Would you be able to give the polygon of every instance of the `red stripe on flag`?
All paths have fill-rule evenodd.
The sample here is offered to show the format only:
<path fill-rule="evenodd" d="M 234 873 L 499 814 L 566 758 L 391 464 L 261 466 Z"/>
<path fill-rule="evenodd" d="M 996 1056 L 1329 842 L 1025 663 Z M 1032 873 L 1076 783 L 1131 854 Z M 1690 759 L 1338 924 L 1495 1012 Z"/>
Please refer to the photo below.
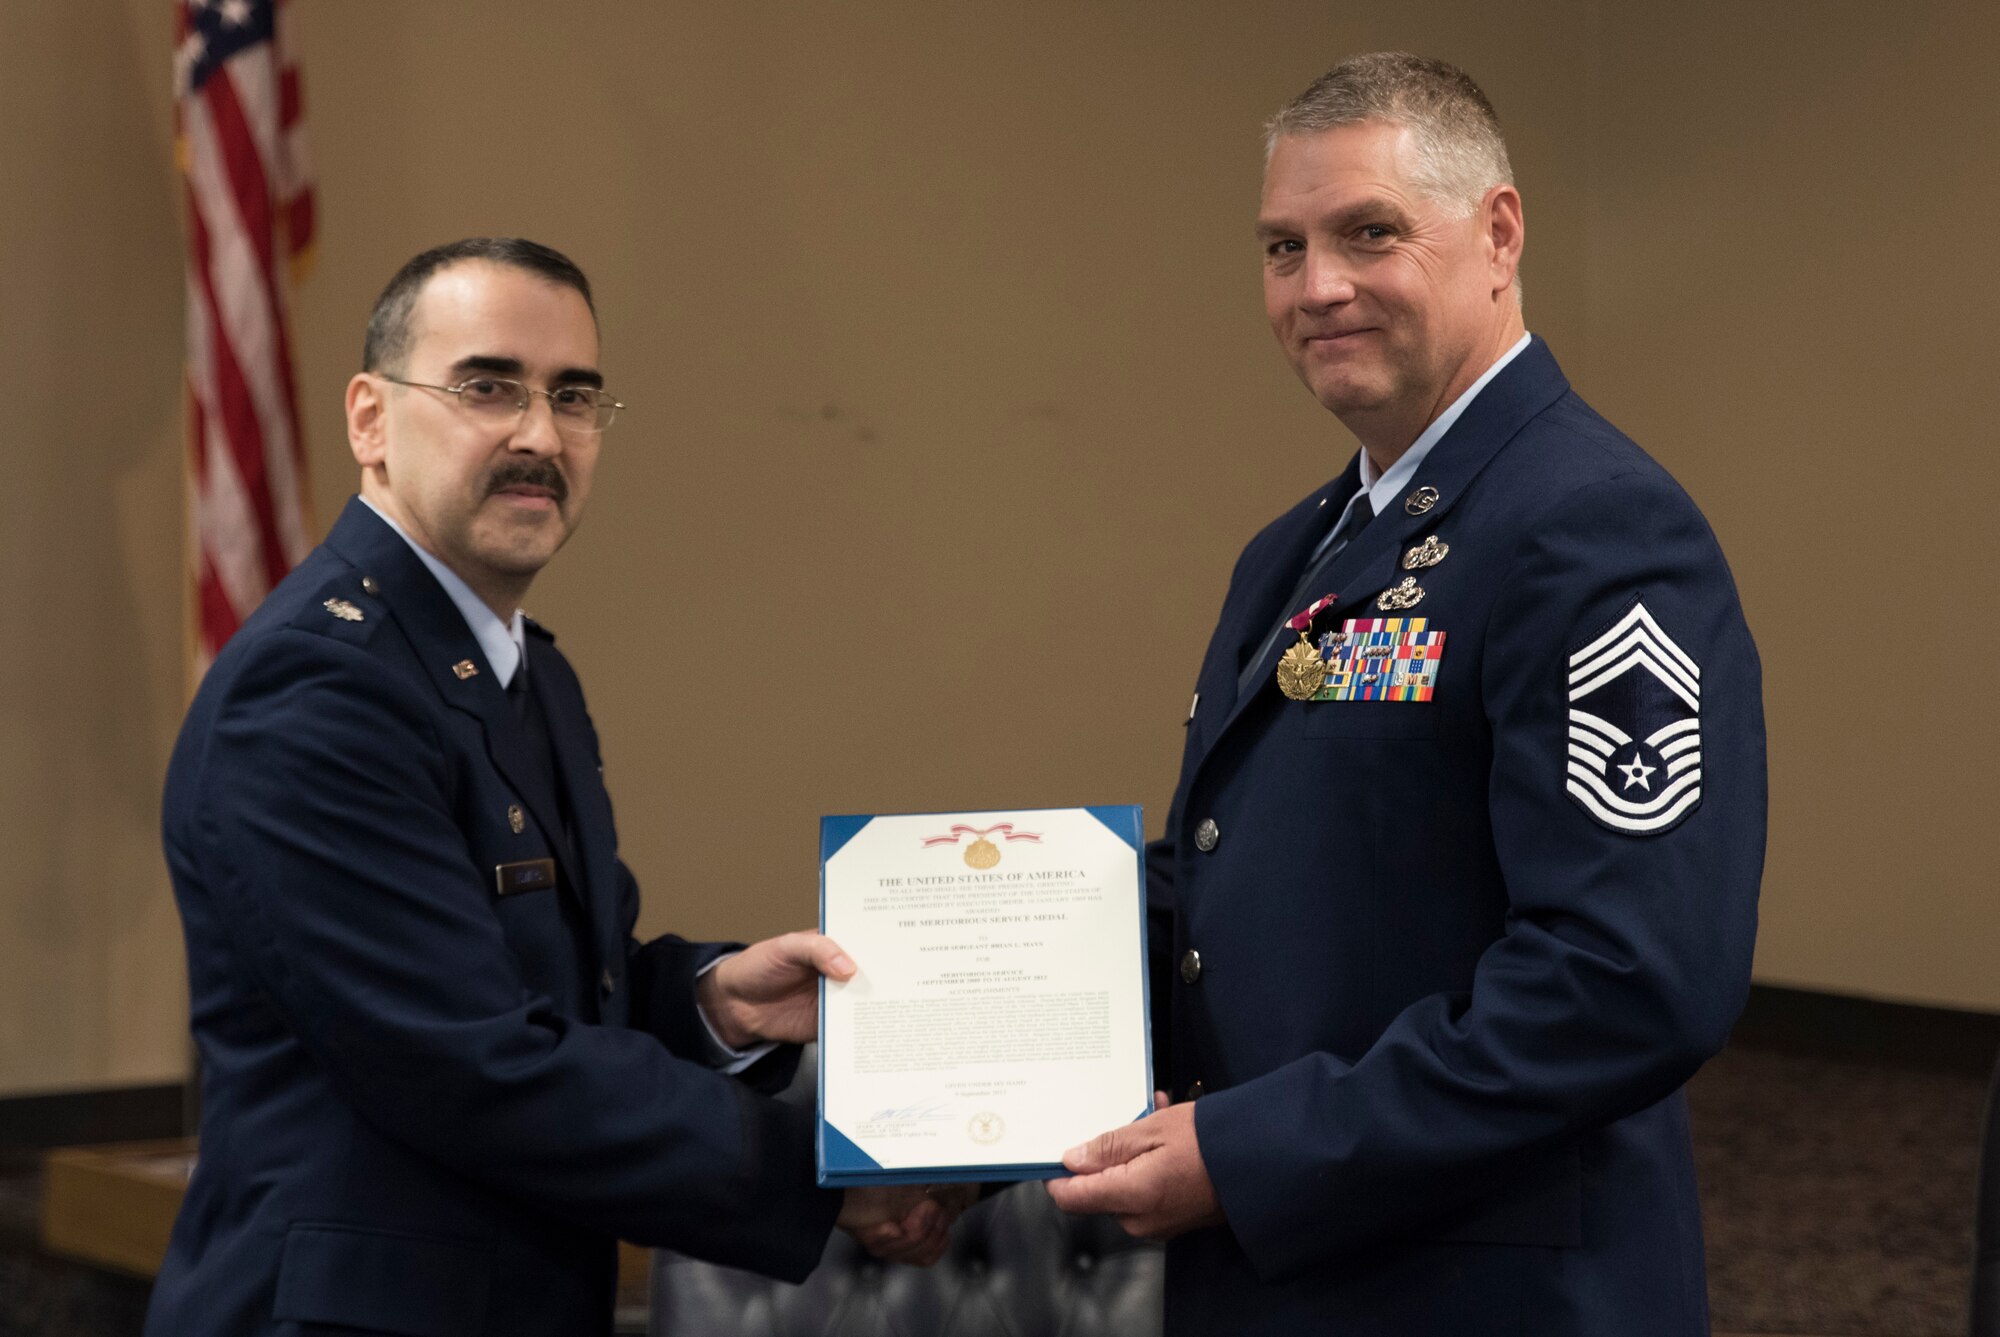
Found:
<path fill-rule="evenodd" d="M 204 303 L 212 374 L 223 433 L 257 522 L 267 585 L 275 585 L 289 568 L 278 533 L 263 434 L 246 381 L 223 322 L 210 265 L 209 231 L 199 211 L 190 207 L 189 218 L 198 291 Z"/>
<path fill-rule="evenodd" d="M 273 193 L 270 176 L 258 154 L 257 142 L 227 67 L 215 72 L 202 89 L 229 184 L 245 234 L 255 248 L 261 271 L 271 275 L 275 255 Z M 236 59 L 268 58 L 248 53 Z M 270 297 L 268 282 L 260 296 Z"/>
<path fill-rule="evenodd" d="M 275 586 L 302 552 L 286 551 L 308 524 L 304 497 L 305 455 L 283 288 L 288 260 L 310 245 L 315 227 L 313 191 L 305 170 L 302 79 L 292 52 L 274 39 L 237 49 L 220 68 L 200 61 L 195 11 L 176 2 L 177 70 L 205 72 L 199 89 L 177 89 L 176 118 L 187 181 L 187 266 L 191 329 L 204 354 L 199 382 L 191 373 L 188 386 L 188 454 L 193 499 L 190 574 L 202 649 L 211 656 L 252 611 L 232 601 L 230 590 L 245 584 Z M 232 311 L 254 314 L 237 344 L 224 317 L 225 300 Z M 251 570 L 224 572 L 224 555 L 255 549 Z M 193 181 L 217 183 L 207 202 L 221 212 L 205 214 Z M 249 535 L 221 530 L 224 523 L 251 526 Z M 236 478 L 216 478 L 211 464 L 228 468 Z M 205 136 L 188 136 L 189 124 L 202 125 Z"/>
<path fill-rule="evenodd" d="M 285 65 L 279 72 L 279 124 L 281 129 L 288 130 L 302 118 L 302 101 L 301 80 L 297 66 Z"/>
<path fill-rule="evenodd" d="M 295 255 L 305 251 L 311 244 L 316 223 L 314 194 L 308 190 L 300 193 L 285 206 L 286 233 L 289 253 Z"/>
<path fill-rule="evenodd" d="M 211 658 L 240 626 L 241 619 L 230 601 L 210 558 L 204 553 L 199 581 L 198 596 L 204 653 Z"/>

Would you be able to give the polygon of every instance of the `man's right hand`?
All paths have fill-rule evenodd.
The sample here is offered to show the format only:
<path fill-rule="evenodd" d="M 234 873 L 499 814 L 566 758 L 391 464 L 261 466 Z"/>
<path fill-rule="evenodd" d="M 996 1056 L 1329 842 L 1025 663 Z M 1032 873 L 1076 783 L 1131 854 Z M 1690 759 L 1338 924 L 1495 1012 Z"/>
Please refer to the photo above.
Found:
<path fill-rule="evenodd" d="M 939 1261 L 948 1247 L 951 1223 L 978 1197 L 976 1185 L 857 1186 L 847 1189 L 837 1224 L 851 1234 L 870 1254 L 888 1261 L 927 1267 Z"/>

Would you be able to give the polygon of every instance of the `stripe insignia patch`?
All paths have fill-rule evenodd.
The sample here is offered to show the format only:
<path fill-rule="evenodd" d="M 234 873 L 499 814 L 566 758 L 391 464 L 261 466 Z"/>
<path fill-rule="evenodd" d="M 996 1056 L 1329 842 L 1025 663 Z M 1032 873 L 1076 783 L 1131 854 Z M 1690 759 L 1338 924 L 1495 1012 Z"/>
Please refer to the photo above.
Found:
<path fill-rule="evenodd" d="M 1681 822 L 1701 799 L 1700 668 L 1661 628 L 1641 601 L 1610 628 L 1568 657 L 1567 792 L 1591 817 L 1612 830 L 1635 835 L 1659 834 Z"/>

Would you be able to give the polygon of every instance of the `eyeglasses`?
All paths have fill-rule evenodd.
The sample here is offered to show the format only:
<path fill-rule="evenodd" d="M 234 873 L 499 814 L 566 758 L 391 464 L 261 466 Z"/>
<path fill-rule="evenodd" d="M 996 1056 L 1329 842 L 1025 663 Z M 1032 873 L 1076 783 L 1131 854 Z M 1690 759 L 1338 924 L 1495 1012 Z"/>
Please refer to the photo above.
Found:
<path fill-rule="evenodd" d="M 515 380 L 490 376 L 472 377 L 450 386 L 408 381 L 383 374 L 382 379 L 404 386 L 432 389 L 456 396 L 460 405 L 482 422 L 498 427 L 510 427 L 524 415 L 536 395 L 549 399 L 554 424 L 561 433 L 578 436 L 597 435 L 610 425 L 624 405 L 605 391 L 586 385 L 564 385 L 545 392 Z"/>

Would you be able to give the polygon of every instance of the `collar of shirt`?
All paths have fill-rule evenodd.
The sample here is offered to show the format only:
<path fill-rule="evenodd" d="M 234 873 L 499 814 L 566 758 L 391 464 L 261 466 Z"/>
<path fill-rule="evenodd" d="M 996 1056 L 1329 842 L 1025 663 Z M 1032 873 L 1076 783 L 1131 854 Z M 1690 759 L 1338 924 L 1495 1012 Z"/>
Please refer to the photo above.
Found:
<path fill-rule="evenodd" d="M 1532 335 L 1525 334 L 1493 363 L 1472 385 L 1434 420 L 1388 470 L 1378 473 L 1367 451 L 1361 450 L 1359 460 L 1360 486 L 1315 552 L 1316 558 L 1344 521 L 1356 498 L 1366 493 L 1375 514 L 1380 515 L 1411 480 L 1427 455 L 1487 384 L 1529 345 Z"/>
<path fill-rule="evenodd" d="M 510 685 L 517 668 L 525 672 L 524 639 L 524 614 L 517 608 L 510 621 L 504 621 L 449 567 L 414 541 L 396 521 L 363 497 L 362 501 L 401 537 L 435 577 L 458 609 L 504 689 Z"/>

